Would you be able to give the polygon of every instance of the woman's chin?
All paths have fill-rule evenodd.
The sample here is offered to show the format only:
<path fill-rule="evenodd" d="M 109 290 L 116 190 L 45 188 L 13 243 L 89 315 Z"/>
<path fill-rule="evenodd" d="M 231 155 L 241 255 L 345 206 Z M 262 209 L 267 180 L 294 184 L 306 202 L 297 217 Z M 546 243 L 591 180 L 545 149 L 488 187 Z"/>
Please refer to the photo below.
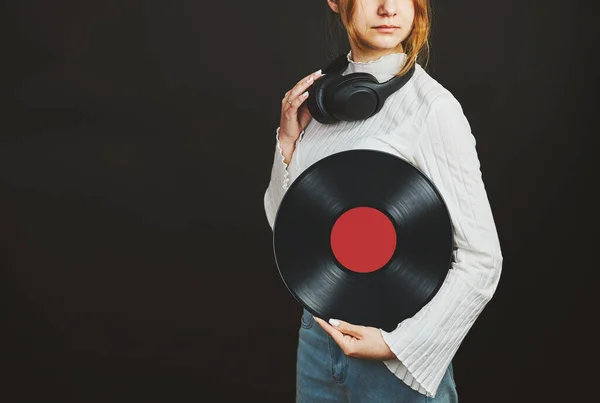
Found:
<path fill-rule="evenodd" d="M 369 44 L 374 47 L 382 49 L 394 49 L 399 46 L 401 41 L 391 36 L 377 35 L 369 40 Z"/>
<path fill-rule="evenodd" d="M 396 41 L 374 41 L 370 43 L 373 47 L 378 49 L 381 50 L 388 50 L 390 51 L 395 49 L 399 47 L 400 43 Z"/>

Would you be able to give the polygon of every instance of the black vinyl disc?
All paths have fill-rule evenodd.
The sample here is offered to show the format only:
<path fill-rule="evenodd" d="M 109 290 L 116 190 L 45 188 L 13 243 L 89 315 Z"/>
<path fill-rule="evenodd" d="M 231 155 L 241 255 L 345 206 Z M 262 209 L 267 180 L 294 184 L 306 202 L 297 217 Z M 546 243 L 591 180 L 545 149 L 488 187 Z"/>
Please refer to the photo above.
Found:
<path fill-rule="evenodd" d="M 273 232 L 273 249 L 278 270 L 288 290 L 301 305 L 315 316 L 325 319 L 336 318 L 358 325 L 378 327 L 387 331 L 393 330 L 401 321 L 414 315 L 436 295 L 450 268 L 453 246 L 453 233 L 449 211 L 439 191 L 426 175 L 404 159 L 383 151 L 359 149 L 335 153 L 313 164 L 294 180 L 282 199 L 276 214 Z"/>

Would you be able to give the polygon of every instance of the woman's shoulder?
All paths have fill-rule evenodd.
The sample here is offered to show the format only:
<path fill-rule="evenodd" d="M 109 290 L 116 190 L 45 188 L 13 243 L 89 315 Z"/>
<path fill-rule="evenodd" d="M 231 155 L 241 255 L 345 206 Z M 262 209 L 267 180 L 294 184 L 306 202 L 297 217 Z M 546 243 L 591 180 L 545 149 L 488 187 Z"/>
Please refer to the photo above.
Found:
<path fill-rule="evenodd" d="M 412 95 L 413 114 L 417 116 L 425 116 L 434 106 L 441 107 L 445 105 L 458 103 L 458 101 L 449 89 L 445 87 L 427 72 L 418 62 L 415 66 L 415 71 L 413 77 L 407 84 Z"/>

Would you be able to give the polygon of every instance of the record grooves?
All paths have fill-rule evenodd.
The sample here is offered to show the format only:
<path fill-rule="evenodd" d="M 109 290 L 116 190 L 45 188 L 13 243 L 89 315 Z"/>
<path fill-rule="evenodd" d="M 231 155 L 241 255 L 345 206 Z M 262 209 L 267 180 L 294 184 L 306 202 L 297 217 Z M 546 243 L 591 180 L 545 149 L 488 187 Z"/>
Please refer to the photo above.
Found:
<path fill-rule="evenodd" d="M 453 237 L 450 216 L 441 194 L 428 177 L 417 168 L 403 159 L 387 152 L 360 149 L 339 152 L 322 159 L 307 168 L 291 185 L 283 197 L 276 215 L 273 231 L 273 247 L 276 263 L 284 284 L 297 301 L 311 313 L 324 319 L 335 318 L 359 325 L 372 326 L 391 331 L 403 320 L 416 314 L 438 291 L 446 276 L 451 264 Z"/>

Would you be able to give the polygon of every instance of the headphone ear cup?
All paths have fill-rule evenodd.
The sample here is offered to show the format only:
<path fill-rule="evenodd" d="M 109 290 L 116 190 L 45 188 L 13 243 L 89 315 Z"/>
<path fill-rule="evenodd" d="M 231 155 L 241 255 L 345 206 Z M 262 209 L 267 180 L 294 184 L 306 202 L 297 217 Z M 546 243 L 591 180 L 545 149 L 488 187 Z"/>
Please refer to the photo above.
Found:
<path fill-rule="evenodd" d="M 307 105 L 312 117 L 316 120 L 323 124 L 333 123 L 339 121 L 335 117 L 328 112 L 325 103 L 325 96 L 328 86 L 334 81 L 337 75 L 333 74 L 331 75 L 325 75 L 314 82 L 309 88 L 309 95 L 307 101 Z"/>
<path fill-rule="evenodd" d="M 329 114 L 334 115 L 338 120 L 349 121 L 363 120 L 370 117 L 379 110 L 381 105 L 380 98 L 373 86 L 378 84 L 377 80 L 372 74 L 361 72 L 355 72 L 341 77 L 339 81 L 335 83 L 335 90 L 331 95 L 329 99 L 330 106 L 329 110 Z"/>

